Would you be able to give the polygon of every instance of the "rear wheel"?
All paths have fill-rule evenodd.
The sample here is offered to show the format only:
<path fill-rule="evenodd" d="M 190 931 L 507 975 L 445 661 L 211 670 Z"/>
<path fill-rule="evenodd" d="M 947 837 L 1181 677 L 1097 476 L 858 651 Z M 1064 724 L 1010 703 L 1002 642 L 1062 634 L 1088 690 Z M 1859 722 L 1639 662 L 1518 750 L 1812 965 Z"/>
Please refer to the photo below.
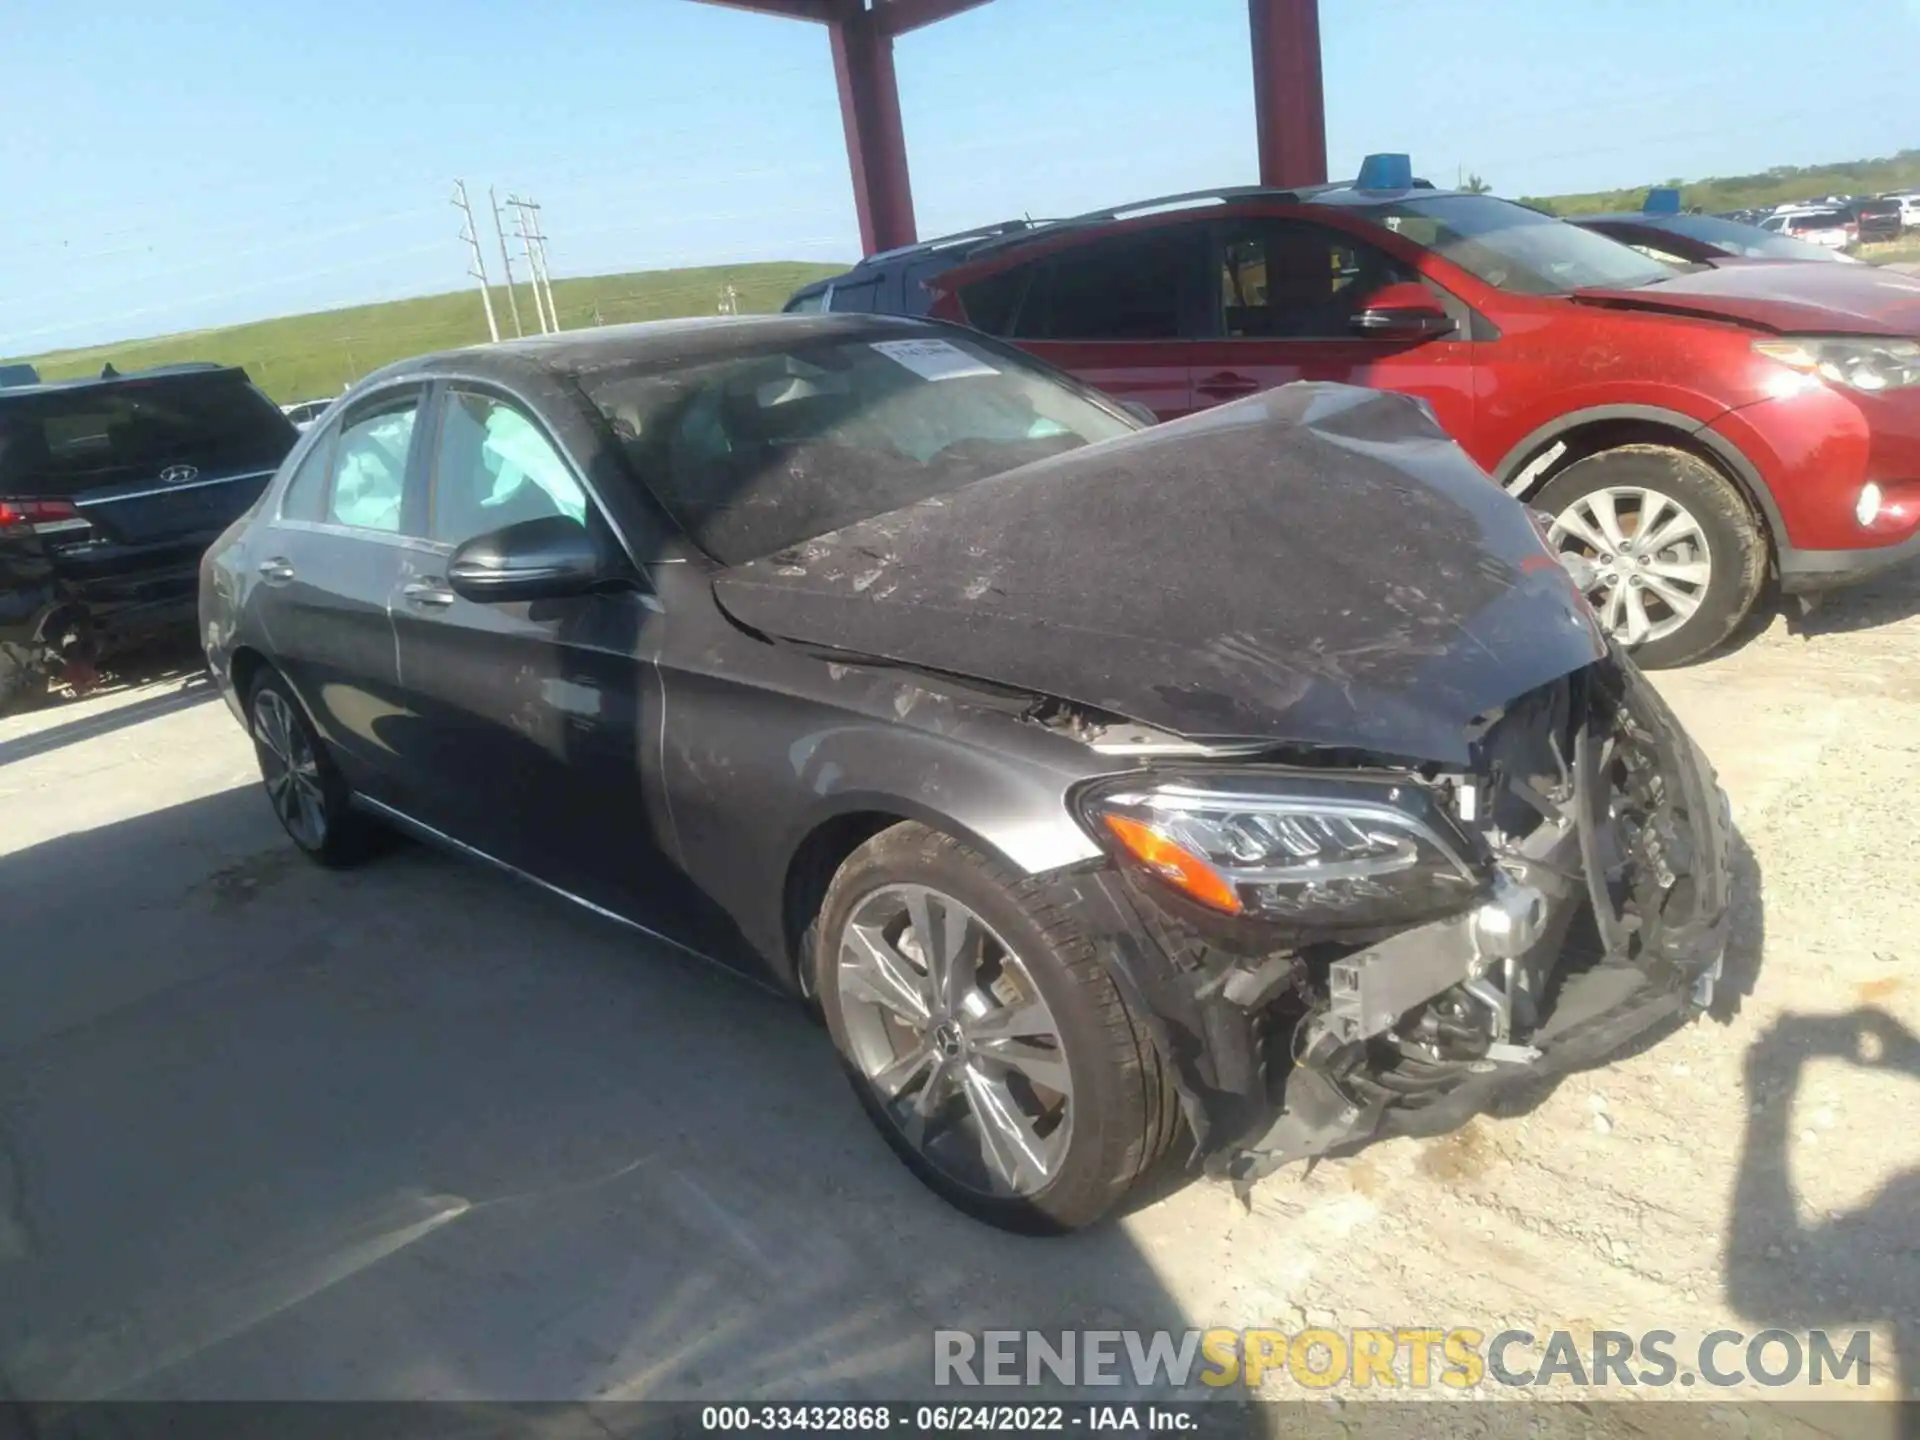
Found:
<path fill-rule="evenodd" d="M 1552 518 L 1549 538 L 1563 556 L 1578 558 L 1588 596 L 1606 628 L 1646 669 L 1677 665 L 1703 657 L 1730 636 L 1758 601 L 1765 578 L 1767 543 L 1762 524 L 1733 483 L 1705 461 L 1678 449 L 1636 444 L 1607 451 L 1577 461 L 1554 478 L 1532 501 Z"/>
<path fill-rule="evenodd" d="M 1072 912 L 1048 903 L 1039 888 L 958 841 L 918 824 L 902 824 L 876 836 L 845 861 L 828 890 L 818 929 L 818 989 L 823 1013 L 860 1099 L 889 1144 L 928 1187 L 967 1213 L 1007 1229 L 1044 1233 L 1078 1229 L 1106 1215 L 1168 1148 L 1179 1110 L 1158 1055 Z"/>
<path fill-rule="evenodd" d="M 351 792 L 285 681 L 271 671 L 263 673 L 253 686 L 248 703 L 249 722 L 267 796 L 277 819 L 297 846 L 318 863 L 342 867 L 366 857 L 375 828 L 351 806 Z"/>

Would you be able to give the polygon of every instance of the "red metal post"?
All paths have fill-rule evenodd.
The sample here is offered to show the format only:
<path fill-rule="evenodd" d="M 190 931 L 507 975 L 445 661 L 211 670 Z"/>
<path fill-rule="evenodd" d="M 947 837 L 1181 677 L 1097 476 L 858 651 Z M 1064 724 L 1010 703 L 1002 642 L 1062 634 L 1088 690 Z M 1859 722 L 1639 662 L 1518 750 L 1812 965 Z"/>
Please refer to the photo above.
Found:
<path fill-rule="evenodd" d="M 1248 0 L 1261 184 L 1286 188 L 1323 183 L 1328 179 L 1318 0 Z"/>
<path fill-rule="evenodd" d="M 912 243 L 917 239 L 904 133 L 890 36 L 881 26 L 874 11 L 850 7 L 828 23 L 863 250 L 866 255 Z"/>

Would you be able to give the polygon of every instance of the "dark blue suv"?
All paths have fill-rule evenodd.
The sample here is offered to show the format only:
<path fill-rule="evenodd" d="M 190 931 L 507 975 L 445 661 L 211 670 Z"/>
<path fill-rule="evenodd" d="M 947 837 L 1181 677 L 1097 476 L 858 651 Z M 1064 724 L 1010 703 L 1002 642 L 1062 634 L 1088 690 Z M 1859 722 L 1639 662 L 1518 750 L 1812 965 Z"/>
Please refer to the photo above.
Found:
<path fill-rule="evenodd" d="M 886 251 L 864 259 L 844 274 L 812 283 L 795 292 L 782 308 L 786 313 L 872 313 L 925 316 L 931 299 L 924 282 L 936 275 L 963 262 L 982 244 L 1050 222 L 1018 219 L 945 236 Z"/>

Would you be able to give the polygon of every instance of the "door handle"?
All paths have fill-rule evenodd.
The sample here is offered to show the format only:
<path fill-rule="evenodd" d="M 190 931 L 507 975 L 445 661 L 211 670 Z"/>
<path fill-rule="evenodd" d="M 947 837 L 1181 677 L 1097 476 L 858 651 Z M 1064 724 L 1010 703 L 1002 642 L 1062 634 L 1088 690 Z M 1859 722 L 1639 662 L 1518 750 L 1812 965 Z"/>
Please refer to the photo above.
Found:
<path fill-rule="evenodd" d="M 273 557 L 259 563 L 257 569 L 260 576 L 270 584 L 283 584 L 292 580 L 296 574 L 293 565 L 283 557 Z"/>
<path fill-rule="evenodd" d="M 1214 398 L 1225 398 L 1242 396 L 1253 393 L 1261 387 L 1259 381 L 1251 377 L 1231 372 L 1220 372 L 1196 382 L 1195 388 L 1199 393 Z"/>
<path fill-rule="evenodd" d="M 439 581 L 417 581 L 405 585 L 401 592 L 409 603 L 419 606 L 441 608 L 451 605 L 456 598 L 454 592 Z"/>

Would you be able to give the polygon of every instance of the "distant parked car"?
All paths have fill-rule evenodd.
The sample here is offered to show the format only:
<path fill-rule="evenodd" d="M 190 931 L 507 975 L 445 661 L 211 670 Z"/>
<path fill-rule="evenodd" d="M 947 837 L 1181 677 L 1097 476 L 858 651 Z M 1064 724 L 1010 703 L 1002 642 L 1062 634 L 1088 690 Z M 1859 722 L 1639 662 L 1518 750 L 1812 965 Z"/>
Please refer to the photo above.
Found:
<path fill-rule="evenodd" d="M 1761 221 L 1760 228 L 1831 249 L 1842 250 L 1854 244 L 1858 237 L 1857 227 L 1849 210 L 1841 207 L 1780 209 Z"/>
<path fill-rule="evenodd" d="M 793 293 L 782 309 L 786 313 L 876 313 L 917 316 L 926 314 L 931 297 L 925 283 L 939 273 L 965 260 L 981 243 L 1032 228 L 1034 221 L 1014 220 L 915 243 L 868 257 L 844 274 L 810 284 Z"/>
<path fill-rule="evenodd" d="M 298 430 L 304 431 L 321 417 L 333 403 L 333 399 L 310 400 L 282 406 L 282 411 Z"/>
<path fill-rule="evenodd" d="M 323 865 L 363 858 L 369 825 L 392 824 L 816 1002 L 844 1072 L 884 1140 L 934 1193 L 992 1224 L 1051 1233 L 1091 1224 L 1156 1174 L 1169 1152 L 1243 1188 L 1279 1167 L 1396 1134 L 1431 1134 L 1698 1012 L 1709 1002 L 1731 922 L 1730 818 L 1709 763 L 1644 677 L 1604 637 L 1525 509 L 1490 486 L 1416 402 L 1346 386 L 1298 386 L 1190 423 L 1147 429 L 1084 387 L 977 331 L 896 317 L 821 315 L 657 321 L 406 360 L 360 382 L 288 458 L 268 496 L 207 555 L 202 627 L 211 672 L 255 745 L 265 795 L 292 843 Z M 699 1064 L 730 1065 L 719 1035 L 688 1037 Z M 801 1102 L 781 1124 L 826 1128 Z"/>
<path fill-rule="evenodd" d="M 1685 663 L 1719 645 L 1758 601 L 1771 570 L 1786 592 L 1808 592 L 1856 580 L 1920 549 L 1920 282 L 1865 266 L 1757 261 L 1680 273 L 1605 236 L 1495 198 L 1410 186 L 1405 176 L 1292 191 L 1240 189 L 1147 202 L 990 241 L 936 280 L 935 313 L 1007 338 L 1109 393 L 1170 418 L 1295 380 L 1340 380 L 1417 394 L 1495 481 L 1553 516 L 1555 542 L 1572 557 L 1608 627 L 1647 666 Z"/>
<path fill-rule="evenodd" d="M 1903 230 L 1903 208 L 1899 199 L 1882 198 L 1856 201 L 1850 208 L 1857 243 L 1883 243 L 1898 240 Z"/>
<path fill-rule="evenodd" d="M 1920 228 L 1920 192 L 1901 192 L 1882 197 L 1894 201 L 1900 206 L 1902 227 L 1907 230 Z"/>
<path fill-rule="evenodd" d="M 1857 262 L 1845 253 L 1745 223 L 1714 216 L 1694 214 L 1652 215 L 1638 212 L 1615 214 L 1569 216 L 1569 222 L 1613 238 L 1659 260 L 1681 265 L 1731 258 Z"/>
<path fill-rule="evenodd" d="M 25 702 L 55 678 L 83 682 L 100 656 L 117 644 L 171 630 L 191 637 L 199 561 L 208 544 L 256 499 L 297 436 L 293 426 L 239 368 L 185 365 L 92 379 L 0 389 L 0 712 Z"/>

